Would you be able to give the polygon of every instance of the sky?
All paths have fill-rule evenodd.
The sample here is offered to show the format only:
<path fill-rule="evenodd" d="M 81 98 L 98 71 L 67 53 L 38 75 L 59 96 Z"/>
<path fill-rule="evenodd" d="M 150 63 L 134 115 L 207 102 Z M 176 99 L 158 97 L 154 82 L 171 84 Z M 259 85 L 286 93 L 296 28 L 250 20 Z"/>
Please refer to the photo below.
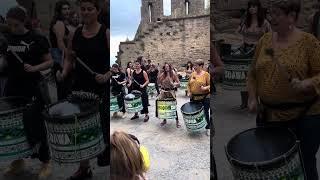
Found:
<path fill-rule="evenodd" d="M 110 0 L 110 11 L 111 25 L 110 23 L 111 28 L 110 49 L 110 64 L 115 63 L 117 53 L 119 49 L 120 42 L 125 41 L 127 38 L 132 41 L 134 37 L 139 25 L 141 18 L 140 7 L 141 9 L 141 0 Z M 170 0 L 164 0 L 164 14 L 168 16 L 171 12 L 171 5 Z"/>
<path fill-rule="evenodd" d="M 5 17 L 6 13 L 9 8 L 14 6 L 17 5 L 16 0 L 0 0 L 0 15 L 4 17 Z"/>

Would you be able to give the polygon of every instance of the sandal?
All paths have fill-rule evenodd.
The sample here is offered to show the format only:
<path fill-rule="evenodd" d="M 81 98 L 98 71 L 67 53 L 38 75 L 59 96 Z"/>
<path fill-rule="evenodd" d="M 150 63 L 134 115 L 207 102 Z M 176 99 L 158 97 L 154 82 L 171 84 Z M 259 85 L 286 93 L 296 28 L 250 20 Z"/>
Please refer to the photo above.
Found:
<path fill-rule="evenodd" d="M 131 119 L 132 120 L 138 119 L 139 117 L 140 116 L 135 114 Z"/>
<path fill-rule="evenodd" d="M 167 123 L 165 118 L 160 124 L 162 126 L 163 126 Z"/>
<path fill-rule="evenodd" d="M 147 114 L 144 119 L 144 122 L 148 122 L 149 118 L 149 116 Z"/>

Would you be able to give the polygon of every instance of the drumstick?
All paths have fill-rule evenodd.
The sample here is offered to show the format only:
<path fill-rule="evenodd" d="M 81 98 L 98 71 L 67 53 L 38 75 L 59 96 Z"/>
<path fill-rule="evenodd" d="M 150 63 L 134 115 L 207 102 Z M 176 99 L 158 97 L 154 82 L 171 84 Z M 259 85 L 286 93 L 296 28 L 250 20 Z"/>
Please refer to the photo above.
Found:
<path fill-rule="evenodd" d="M 97 75 L 97 73 L 95 72 L 90 68 L 78 57 L 76 57 L 76 60 L 89 72 L 93 75 Z"/>
<path fill-rule="evenodd" d="M 24 63 L 23 61 L 18 54 L 10 49 L 9 49 L 16 58 L 21 64 L 25 64 Z"/>

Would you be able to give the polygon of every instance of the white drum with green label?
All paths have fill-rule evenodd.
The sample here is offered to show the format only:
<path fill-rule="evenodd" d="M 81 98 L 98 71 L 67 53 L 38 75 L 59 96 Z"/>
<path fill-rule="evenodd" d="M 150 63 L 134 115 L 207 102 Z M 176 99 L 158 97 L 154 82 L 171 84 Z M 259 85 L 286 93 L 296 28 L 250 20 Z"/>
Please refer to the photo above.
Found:
<path fill-rule="evenodd" d="M 126 112 L 131 113 L 135 113 L 141 111 L 143 108 L 141 96 L 141 92 L 137 91 L 132 91 L 132 93 L 127 95 L 126 95 L 124 99 Z"/>
<path fill-rule="evenodd" d="M 120 110 L 120 108 L 118 104 L 118 96 L 122 94 L 120 94 L 116 96 L 110 95 L 110 112 L 119 112 Z"/>
<path fill-rule="evenodd" d="M 43 113 L 47 130 L 48 143 L 52 154 L 52 159 L 60 163 L 77 163 L 81 161 L 95 158 L 104 151 L 106 146 L 104 141 L 99 109 L 99 101 L 96 95 L 89 93 L 81 92 L 78 93 L 74 92 L 67 100 L 63 100 L 51 105 Z"/>
<path fill-rule="evenodd" d="M 155 83 L 149 83 L 147 87 L 147 91 L 149 95 L 154 95 L 156 91 Z"/>
<path fill-rule="evenodd" d="M 201 103 L 193 102 L 188 102 L 181 107 L 181 111 L 184 119 L 187 130 L 191 132 L 196 132 L 203 131 L 205 128 L 207 124 L 205 117 L 203 105 Z"/>
<path fill-rule="evenodd" d="M 27 104 L 31 102 L 30 100 L 20 97 L 6 97 L 0 99 L 0 161 L 9 160 L 15 160 L 28 157 L 32 154 L 32 150 L 27 140 L 24 127 L 23 118 L 23 113 L 27 108 Z"/>
<path fill-rule="evenodd" d="M 240 91 L 246 91 L 246 84 L 247 74 L 252 60 L 251 58 L 243 59 L 238 59 L 231 57 L 227 57 L 229 58 L 224 58 L 224 72 L 223 89 L 227 90 Z"/>
<path fill-rule="evenodd" d="M 157 102 L 158 118 L 161 119 L 176 119 L 177 115 L 176 112 L 177 108 L 177 104 L 176 100 L 172 98 L 167 98 L 169 99 L 158 100 Z"/>

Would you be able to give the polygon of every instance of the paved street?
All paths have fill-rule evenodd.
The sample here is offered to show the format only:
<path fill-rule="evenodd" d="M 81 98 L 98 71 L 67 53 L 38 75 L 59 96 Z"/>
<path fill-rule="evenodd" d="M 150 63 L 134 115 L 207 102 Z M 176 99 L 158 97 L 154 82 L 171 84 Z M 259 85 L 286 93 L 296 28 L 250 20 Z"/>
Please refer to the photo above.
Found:
<path fill-rule="evenodd" d="M 181 125 L 181 128 L 177 129 L 176 127 L 175 120 L 167 120 L 168 124 L 163 127 L 160 126 L 161 120 L 155 118 L 155 100 L 150 98 L 150 104 L 149 108 L 150 114 L 150 118 L 149 122 L 145 123 L 142 121 L 144 116 L 140 116 L 140 119 L 136 120 L 129 120 L 133 114 L 128 114 L 127 118 L 123 119 L 111 119 L 111 133 L 118 129 L 133 134 L 138 137 L 142 145 L 146 146 L 148 148 L 151 158 L 151 165 L 150 169 L 147 173 L 147 178 L 151 180 L 210 180 L 210 149 L 209 138 L 204 132 L 196 134 L 191 134 L 187 132 L 180 110 L 180 108 L 184 103 L 188 102 L 188 98 L 184 97 L 182 91 L 179 91 L 177 95 L 178 105 L 178 114 Z"/>
<path fill-rule="evenodd" d="M 217 95 L 214 100 L 213 98 L 210 104 L 214 103 L 215 108 L 214 113 L 216 134 L 213 140 L 213 149 L 217 168 L 218 180 L 231 180 L 233 179 L 229 164 L 226 157 L 224 148 L 226 144 L 231 138 L 231 137 L 244 130 L 255 127 L 255 115 L 243 110 L 237 110 L 241 102 L 240 97 L 240 92 L 232 91 L 224 91 L 218 86 Z M 318 151 L 318 171 L 320 174 L 320 154 Z"/>

